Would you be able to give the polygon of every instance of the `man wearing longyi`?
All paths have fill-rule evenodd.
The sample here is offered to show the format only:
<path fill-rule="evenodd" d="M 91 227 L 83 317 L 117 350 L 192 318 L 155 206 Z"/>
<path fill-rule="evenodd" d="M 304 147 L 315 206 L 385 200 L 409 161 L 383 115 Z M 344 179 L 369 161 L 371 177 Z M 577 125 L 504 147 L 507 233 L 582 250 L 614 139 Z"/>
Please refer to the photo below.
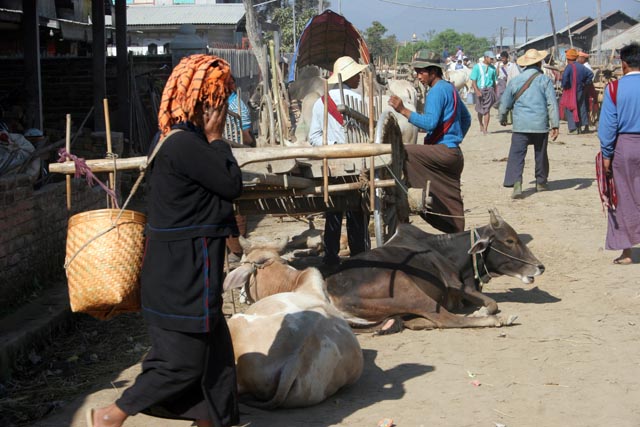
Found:
<path fill-rule="evenodd" d="M 143 413 L 157 417 L 195 421 L 197 427 L 227 427 L 239 423 L 235 364 L 232 343 L 222 310 L 222 273 L 226 237 L 237 233 L 232 201 L 241 194 L 242 184 L 241 172 L 230 148 L 222 139 L 227 110 L 227 98 L 234 89 L 228 62 L 214 56 L 199 54 L 184 58 L 173 71 L 164 89 L 158 120 L 162 145 L 149 169 L 149 196 L 146 250 L 141 275 L 142 309 L 153 346 L 142 364 L 142 372 L 116 402 L 104 408 L 88 410 L 86 423 L 91 427 L 121 427 L 128 416 Z"/>

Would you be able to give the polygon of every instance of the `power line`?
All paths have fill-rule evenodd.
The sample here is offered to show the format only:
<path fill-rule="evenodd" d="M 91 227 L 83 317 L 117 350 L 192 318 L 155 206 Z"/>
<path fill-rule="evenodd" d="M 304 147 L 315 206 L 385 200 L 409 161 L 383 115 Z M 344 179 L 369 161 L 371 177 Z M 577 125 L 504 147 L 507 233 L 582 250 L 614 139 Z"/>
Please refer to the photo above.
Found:
<path fill-rule="evenodd" d="M 424 9 L 446 11 L 482 11 L 493 10 L 506 9 L 534 5 L 548 2 L 548 0 L 541 0 L 533 2 L 513 5 L 478 8 L 446 8 L 440 7 L 409 4 L 403 2 L 390 0 L 379 0 L 377 1 L 388 3 L 404 6 Z"/>

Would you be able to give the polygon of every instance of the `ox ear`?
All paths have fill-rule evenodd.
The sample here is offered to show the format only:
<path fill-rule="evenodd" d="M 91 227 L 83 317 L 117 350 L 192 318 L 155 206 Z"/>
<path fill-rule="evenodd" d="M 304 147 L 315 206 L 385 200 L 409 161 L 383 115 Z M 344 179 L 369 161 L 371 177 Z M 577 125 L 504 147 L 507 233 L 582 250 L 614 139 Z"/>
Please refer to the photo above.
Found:
<path fill-rule="evenodd" d="M 251 244 L 250 240 L 246 239 L 244 236 L 240 235 L 239 237 L 239 241 L 240 245 L 242 248 L 244 253 L 246 254 L 250 252 L 251 248 Z"/>
<path fill-rule="evenodd" d="M 491 236 L 490 238 L 485 237 L 477 240 L 471 247 L 468 252 L 468 254 L 475 254 L 484 252 L 488 247 L 492 240 Z"/>
<path fill-rule="evenodd" d="M 253 269 L 248 265 L 243 265 L 228 273 L 223 283 L 223 293 L 231 289 L 241 288 L 245 286 L 249 282 Z"/>
<path fill-rule="evenodd" d="M 504 221 L 496 208 L 491 208 L 493 209 L 489 209 L 490 219 L 490 224 L 493 229 L 499 228 L 502 222 Z"/>
<path fill-rule="evenodd" d="M 284 237 L 279 237 L 275 239 L 275 246 L 274 248 L 280 256 L 284 251 L 284 250 L 289 242 L 289 236 L 282 236 Z"/>

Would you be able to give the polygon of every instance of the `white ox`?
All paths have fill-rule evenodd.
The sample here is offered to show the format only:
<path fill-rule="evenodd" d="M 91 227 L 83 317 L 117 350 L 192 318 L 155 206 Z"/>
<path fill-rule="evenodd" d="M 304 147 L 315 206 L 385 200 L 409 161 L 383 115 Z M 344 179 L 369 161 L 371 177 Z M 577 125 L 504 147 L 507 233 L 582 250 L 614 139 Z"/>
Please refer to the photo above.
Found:
<path fill-rule="evenodd" d="M 245 285 L 246 272 L 239 271 L 234 278 L 234 273 L 249 265 L 254 268 L 253 283 L 258 289 L 283 284 L 283 288 L 267 290 L 268 295 L 254 304 L 244 313 L 232 316 L 228 322 L 236 359 L 239 393 L 249 405 L 264 408 L 311 406 L 324 400 L 344 386 L 354 383 L 360 377 L 363 367 L 363 357 L 359 343 L 348 324 L 331 304 L 326 293 L 324 280 L 318 269 L 310 268 L 300 271 L 282 263 L 276 250 L 272 250 L 269 256 L 259 248 L 245 254 L 242 266 L 230 273 L 224 284 L 225 289 Z M 277 294 L 283 289 L 294 290 Z"/>
<path fill-rule="evenodd" d="M 466 91 L 470 90 L 470 78 L 471 70 L 467 67 L 457 70 L 451 70 L 446 72 L 446 80 L 450 81 L 454 86 L 461 94 L 461 96 L 466 95 Z M 464 88 L 465 92 L 462 92 Z"/>
<path fill-rule="evenodd" d="M 418 99 L 418 93 L 413 83 L 407 80 L 389 80 L 387 84 L 387 95 L 382 95 L 382 111 L 390 110 L 396 118 L 402 134 L 402 139 L 404 144 L 416 144 L 418 132 L 418 128 L 410 123 L 406 117 L 392 109 L 388 104 L 390 95 L 397 95 L 403 102 L 404 106 L 412 112 L 416 111 Z"/>

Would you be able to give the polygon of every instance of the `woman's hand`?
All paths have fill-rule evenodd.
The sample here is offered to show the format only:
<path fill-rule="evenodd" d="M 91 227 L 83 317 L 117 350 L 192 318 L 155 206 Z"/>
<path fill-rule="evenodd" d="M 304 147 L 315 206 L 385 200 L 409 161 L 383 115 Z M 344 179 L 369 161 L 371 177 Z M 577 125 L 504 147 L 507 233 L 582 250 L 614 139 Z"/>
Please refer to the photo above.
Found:
<path fill-rule="evenodd" d="M 206 109 L 203 115 L 204 127 L 204 132 L 208 142 L 216 140 L 222 139 L 225 126 L 228 107 L 226 101 L 223 105 L 216 109 Z"/>

